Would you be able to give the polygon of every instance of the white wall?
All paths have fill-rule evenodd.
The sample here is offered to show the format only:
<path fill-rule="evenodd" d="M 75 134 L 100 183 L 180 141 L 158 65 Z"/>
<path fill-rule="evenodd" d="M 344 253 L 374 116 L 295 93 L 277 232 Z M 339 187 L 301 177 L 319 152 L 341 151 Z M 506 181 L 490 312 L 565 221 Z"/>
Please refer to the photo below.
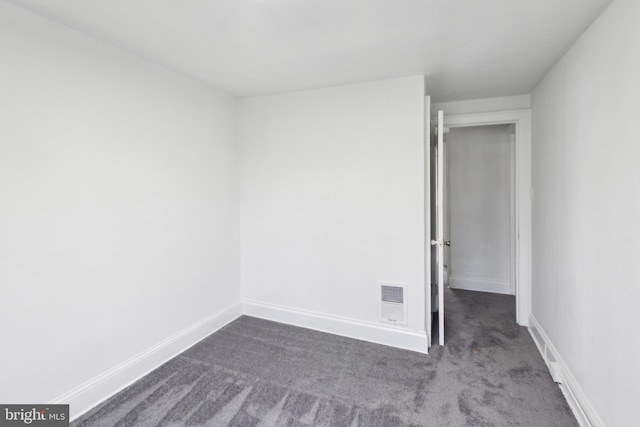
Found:
<path fill-rule="evenodd" d="M 595 411 L 609 427 L 637 424 L 637 407 L 640 400 L 640 343 L 638 329 L 640 322 L 640 224 L 640 128 L 638 124 L 640 91 L 640 3 L 636 0 L 616 0 L 576 43 L 535 89 L 532 95 L 533 117 L 533 183 L 535 197 L 533 203 L 533 314 L 555 346 Z"/>
<path fill-rule="evenodd" d="M 432 106 L 432 113 L 437 114 L 437 111 L 442 110 L 448 115 L 452 115 L 501 111 L 517 110 L 530 108 L 531 96 L 528 94 L 511 96 L 458 101 L 434 103 Z"/>
<path fill-rule="evenodd" d="M 409 312 L 408 330 L 424 331 L 424 117 L 424 80 L 422 76 L 405 78 L 278 95 L 243 99 L 241 106 L 241 177 L 242 285 L 243 297 L 249 300 L 373 324 L 379 321 L 377 281 L 407 282 L 408 286 Z"/>
<path fill-rule="evenodd" d="M 446 175 L 447 239 L 452 241 L 452 245 L 448 248 L 449 285 L 454 288 L 511 294 L 511 281 L 510 260 L 511 242 L 510 205 L 511 195 L 510 172 L 510 134 L 509 125 L 494 125 L 452 128 L 447 136 L 446 151 L 447 165 L 445 169 Z"/>
<path fill-rule="evenodd" d="M 239 299 L 239 218 L 236 133 L 236 102 L 229 96 L 6 3 L 0 1 L 0 263 L 0 316 L 2 349 L 0 355 L 0 402 L 47 402 Z"/>

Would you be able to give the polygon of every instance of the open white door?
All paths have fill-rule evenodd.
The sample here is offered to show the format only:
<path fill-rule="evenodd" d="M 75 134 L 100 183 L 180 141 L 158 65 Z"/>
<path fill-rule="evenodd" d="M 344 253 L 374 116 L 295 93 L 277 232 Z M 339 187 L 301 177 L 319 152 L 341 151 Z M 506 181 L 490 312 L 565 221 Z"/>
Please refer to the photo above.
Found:
<path fill-rule="evenodd" d="M 438 289 L 438 320 L 439 328 L 438 333 L 439 341 L 439 345 L 444 345 L 445 320 L 444 313 L 445 309 L 444 302 L 444 205 L 444 157 L 443 153 L 444 145 L 444 115 L 443 111 L 438 111 L 438 121 L 436 130 L 435 163 L 435 191 L 435 239 L 431 239 L 431 244 L 436 250 L 435 264 Z"/>

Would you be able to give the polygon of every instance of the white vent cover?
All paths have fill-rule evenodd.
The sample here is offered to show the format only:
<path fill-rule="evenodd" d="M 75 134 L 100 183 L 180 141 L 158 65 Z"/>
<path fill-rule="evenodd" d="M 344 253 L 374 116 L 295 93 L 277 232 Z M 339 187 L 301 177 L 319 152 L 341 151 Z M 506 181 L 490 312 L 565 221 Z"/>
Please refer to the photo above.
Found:
<path fill-rule="evenodd" d="M 379 295 L 380 299 L 381 317 L 382 321 L 405 325 L 407 324 L 406 284 L 400 283 L 378 282 L 380 291 Z"/>

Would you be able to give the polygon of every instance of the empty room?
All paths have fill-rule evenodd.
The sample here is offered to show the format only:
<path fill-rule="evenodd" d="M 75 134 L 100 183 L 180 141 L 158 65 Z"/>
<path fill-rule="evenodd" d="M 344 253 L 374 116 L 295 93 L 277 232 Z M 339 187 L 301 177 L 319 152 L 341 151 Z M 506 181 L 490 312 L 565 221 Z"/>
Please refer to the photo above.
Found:
<path fill-rule="evenodd" d="M 0 425 L 145 426 L 638 426 L 640 291 L 640 0 L 0 0 Z"/>

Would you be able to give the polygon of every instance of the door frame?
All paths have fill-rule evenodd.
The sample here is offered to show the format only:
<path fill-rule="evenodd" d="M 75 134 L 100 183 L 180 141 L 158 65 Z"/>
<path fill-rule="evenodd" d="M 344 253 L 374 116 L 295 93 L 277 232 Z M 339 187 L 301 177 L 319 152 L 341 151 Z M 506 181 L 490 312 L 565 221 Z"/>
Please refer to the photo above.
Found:
<path fill-rule="evenodd" d="M 529 326 L 529 319 L 531 311 L 531 261 L 532 257 L 531 246 L 532 235 L 531 214 L 532 189 L 531 184 L 531 109 L 527 109 L 451 115 L 444 114 L 444 125 L 449 128 L 505 124 L 515 124 L 515 219 L 515 283 L 516 305 L 516 320 L 519 325 Z"/>
<path fill-rule="evenodd" d="M 431 158 L 431 97 L 426 95 L 424 99 L 424 150 L 423 154 L 424 168 L 424 258 L 425 265 L 424 276 L 425 281 L 424 286 L 424 305 L 425 309 L 424 316 L 425 329 L 427 340 L 427 354 L 432 344 L 432 289 L 431 240 Z"/>

